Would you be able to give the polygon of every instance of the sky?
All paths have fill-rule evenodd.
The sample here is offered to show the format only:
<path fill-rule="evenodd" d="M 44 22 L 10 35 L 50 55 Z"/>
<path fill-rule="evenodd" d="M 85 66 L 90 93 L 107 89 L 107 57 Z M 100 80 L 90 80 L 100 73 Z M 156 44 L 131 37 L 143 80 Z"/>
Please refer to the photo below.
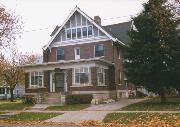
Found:
<path fill-rule="evenodd" d="M 68 16 L 71 11 L 77 6 L 88 15 L 93 18 L 95 16 L 100 16 L 102 21 L 102 25 L 117 24 L 115 23 L 125 22 L 131 20 L 131 17 L 135 16 L 141 12 L 142 8 L 142 4 L 148 0 L 0 0 L 0 4 L 6 7 L 6 9 L 12 12 L 15 12 L 15 14 L 21 17 L 21 21 L 23 22 L 23 30 L 22 37 L 16 40 L 17 45 L 19 50 L 20 51 L 24 53 L 32 53 L 42 54 L 42 47 L 47 44 L 50 39 L 50 35 L 56 25 L 61 25 L 63 22 Z"/>

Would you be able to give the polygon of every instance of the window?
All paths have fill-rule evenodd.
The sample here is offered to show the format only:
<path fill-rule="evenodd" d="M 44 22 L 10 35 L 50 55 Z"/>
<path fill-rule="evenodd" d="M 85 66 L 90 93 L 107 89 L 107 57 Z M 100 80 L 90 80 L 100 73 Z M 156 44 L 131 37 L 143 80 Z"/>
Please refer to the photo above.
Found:
<path fill-rule="evenodd" d="M 75 48 L 75 59 L 80 59 L 80 48 Z"/>
<path fill-rule="evenodd" d="M 102 68 L 98 68 L 97 73 L 98 85 L 101 85 L 99 86 L 104 85 L 105 85 L 105 70 Z"/>
<path fill-rule="evenodd" d="M 121 52 L 119 47 L 117 50 L 118 54 L 118 58 L 121 59 Z"/>
<path fill-rule="evenodd" d="M 0 88 L 0 94 L 5 94 L 5 88 Z"/>
<path fill-rule="evenodd" d="M 43 87 L 43 73 L 41 72 L 31 72 L 29 73 L 30 77 L 29 75 L 30 80 L 29 78 L 29 84 L 30 88 L 35 87 L 35 88 L 38 87 L 36 88 Z"/>
<path fill-rule="evenodd" d="M 123 83 L 122 82 L 122 74 L 120 70 L 119 71 L 119 84 Z"/>
<path fill-rule="evenodd" d="M 88 29 L 88 36 L 92 36 L 92 26 L 89 26 Z"/>
<path fill-rule="evenodd" d="M 104 55 L 104 45 L 102 44 L 97 44 L 95 47 L 95 57 L 105 56 Z"/>
<path fill-rule="evenodd" d="M 76 37 L 76 29 L 72 29 L 72 39 L 75 39 Z"/>
<path fill-rule="evenodd" d="M 82 29 L 83 37 L 87 37 L 87 27 L 83 27 Z"/>
<path fill-rule="evenodd" d="M 57 50 L 57 61 L 60 60 L 64 60 L 64 49 L 60 48 L 58 49 Z"/>
<path fill-rule="evenodd" d="M 81 28 L 77 28 L 77 38 L 81 38 Z"/>
<path fill-rule="evenodd" d="M 75 84 L 80 85 L 90 84 L 89 83 L 89 79 L 90 73 L 89 72 L 89 68 L 77 68 L 75 69 L 74 70 L 75 74 L 74 78 L 75 80 Z"/>
<path fill-rule="evenodd" d="M 68 34 L 66 36 L 67 40 L 71 39 L 71 29 L 68 29 L 66 33 Z"/>

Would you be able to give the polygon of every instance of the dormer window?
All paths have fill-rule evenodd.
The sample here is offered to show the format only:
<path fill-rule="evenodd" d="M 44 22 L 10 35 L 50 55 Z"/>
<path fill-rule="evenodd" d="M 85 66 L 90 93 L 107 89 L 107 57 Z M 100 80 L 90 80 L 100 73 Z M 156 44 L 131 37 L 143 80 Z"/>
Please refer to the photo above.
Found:
<path fill-rule="evenodd" d="M 71 29 L 68 29 L 66 32 L 67 40 L 70 40 L 71 38 Z"/>
<path fill-rule="evenodd" d="M 67 28 L 66 31 L 66 40 L 73 40 L 78 39 L 85 38 L 93 36 L 93 26 L 91 25 L 87 25 L 89 26 L 80 26 L 71 28 Z"/>
<path fill-rule="evenodd" d="M 87 27 L 83 27 L 82 29 L 83 37 L 87 37 Z"/>
<path fill-rule="evenodd" d="M 75 39 L 76 37 L 76 29 L 72 29 L 72 39 Z"/>
<path fill-rule="evenodd" d="M 82 34 L 81 36 L 81 28 L 77 28 L 77 37 L 78 39 L 81 38 Z"/>
<path fill-rule="evenodd" d="M 89 26 L 88 29 L 88 36 L 92 36 L 92 26 Z"/>
<path fill-rule="evenodd" d="M 60 48 L 58 49 L 57 50 L 57 61 L 62 60 L 64 60 L 64 49 Z"/>

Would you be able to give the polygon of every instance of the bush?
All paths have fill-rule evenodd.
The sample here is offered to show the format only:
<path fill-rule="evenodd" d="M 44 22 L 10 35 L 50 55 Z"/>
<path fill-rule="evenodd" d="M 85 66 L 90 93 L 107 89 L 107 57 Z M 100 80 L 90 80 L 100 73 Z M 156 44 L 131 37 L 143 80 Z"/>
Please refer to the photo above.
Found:
<path fill-rule="evenodd" d="M 32 95 L 25 95 L 22 99 L 23 103 L 26 104 L 36 104 L 36 100 L 34 96 Z"/>
<path fill-rule="evenodd" d="M 83 94 L 77 95 L 73 94 L 75 95 L 67 95 L 66 98 L 66 103 L 69 104 L 90 104 L 93 98 L 94 97 L 90 94 Z"/>
<path fill-rule="evenodd" d="M 148 95 L 143 93 L 139 91 L 136 92 L 136 97 L 139 98 L 143 98 L 148 96 Z"/>

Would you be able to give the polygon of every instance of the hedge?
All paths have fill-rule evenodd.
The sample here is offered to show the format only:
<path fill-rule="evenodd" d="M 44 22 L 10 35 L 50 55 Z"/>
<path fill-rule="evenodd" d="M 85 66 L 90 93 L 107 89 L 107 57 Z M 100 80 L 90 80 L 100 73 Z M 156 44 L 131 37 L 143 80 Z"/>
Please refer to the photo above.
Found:
<path fill-rule="evenodd" d="M 67 95 L 66 98 L 66 103 L 69 104 L 90 104 L 93 98 L 94 97 L 90 94 L 77 94 L 79 95 L 75 94 L 71 94 L 73 95 Z"/>

